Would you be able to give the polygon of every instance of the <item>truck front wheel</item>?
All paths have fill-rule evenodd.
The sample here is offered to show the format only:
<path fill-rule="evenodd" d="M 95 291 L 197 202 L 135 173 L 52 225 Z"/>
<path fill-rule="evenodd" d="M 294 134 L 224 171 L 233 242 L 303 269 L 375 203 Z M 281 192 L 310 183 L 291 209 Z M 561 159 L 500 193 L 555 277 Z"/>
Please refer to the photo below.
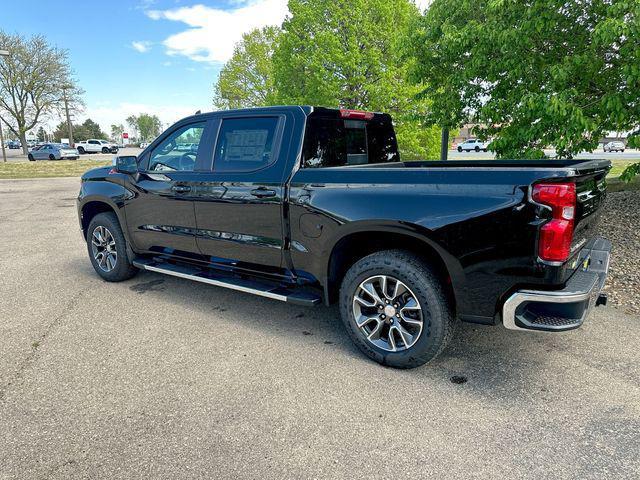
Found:
<path fill-rule="evenodd" d="M 452 336 L 454 328 L 454 316 L 440 279 L 426 262 L 409 252 L 400 250 L 388 250 L 374 253 L 357 261 L 349 270 L 343 280 L 340 291 L 340 309 L 342 320 L 351 339 L 362 352 L 379 363 L 396 368 L 413 368 L 424 364 L 435 358 L 445 347 Z"/>
<path fill-rule="evenodd" d="M 90 260 L 96 272 L 106 281 L 115 282 L 126 280 L 134 276 L 139 271 L 133 266 L 129 257 L 127 244 L 118 220 L 115 214 L 111 212 L 97 214 L 91 221 L 87 230 L 87 244 Z"/>

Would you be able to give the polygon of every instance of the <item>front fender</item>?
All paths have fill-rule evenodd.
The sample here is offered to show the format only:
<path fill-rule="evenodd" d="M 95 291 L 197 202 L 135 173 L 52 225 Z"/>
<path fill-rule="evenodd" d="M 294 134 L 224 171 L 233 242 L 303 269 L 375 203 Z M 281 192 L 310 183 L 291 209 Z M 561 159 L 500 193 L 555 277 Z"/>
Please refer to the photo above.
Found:
<path fill-rule="evenodd" d="M 77 202 L 78 214 L 80 224 L 86 239 L 86 234 L 85 230 L 86 222 L 83 222 L 83 212 L 88 204 L 93 203 L 106 205 L 115 213 L 119 221 L 126 240 L 130 243 L 126 226 L 126 216 L 124 206 L 125 201 L 129 195 L 124 186 L 117 181 L 116 174 L 113 178 L 103 179 L 87 178 L 83 178 Z"/>

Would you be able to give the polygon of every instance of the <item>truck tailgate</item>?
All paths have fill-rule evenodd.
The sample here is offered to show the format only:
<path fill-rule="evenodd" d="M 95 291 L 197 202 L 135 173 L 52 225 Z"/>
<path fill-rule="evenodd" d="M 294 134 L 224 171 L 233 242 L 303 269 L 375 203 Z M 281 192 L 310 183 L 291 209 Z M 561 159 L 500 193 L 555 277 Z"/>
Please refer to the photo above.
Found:
<path fill-rule="evenodd" d="M 577 253 L 597 235 L 597 227 L 601 212 L 606 196 L 606 176 L 610 168 L 610 161 L 599 160 L 576 165 L 575 170 L 575 178 L 577 199 L 576 206 L 574 231 L 569 262 L 573 261 Z"/>

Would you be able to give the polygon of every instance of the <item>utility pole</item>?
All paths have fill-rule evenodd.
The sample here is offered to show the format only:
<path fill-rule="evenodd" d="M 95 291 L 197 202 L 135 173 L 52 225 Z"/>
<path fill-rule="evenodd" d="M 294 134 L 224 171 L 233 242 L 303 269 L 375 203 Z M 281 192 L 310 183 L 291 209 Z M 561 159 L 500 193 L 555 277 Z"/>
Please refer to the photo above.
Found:
<path fill-rule="evenodd" d="M 69 139 L 69 146 L 73 146 L 74 143 L 73 136 L 72 124 L 70 118 L 68 103 L 68 99 L 66 93 L 67 87 L 69 86 L 66 85 L 62 86 L 66 117 L 68 131 Z"/>
<path fill-rule="evenodd" d="M 3 160 L 6 164 L 7 161 L 7 158 L 5 148 L 4 138 L 2 121 L 0 118 L 0 142 L 2 145 L 2 150 Z"/>
<path fill-rule="evenodd" d="M 6 164 L 7 160 L 3 131 L 4 126 L 3 128 L 2 120 L 0 118 L 0 143 L 2 147 L 3 160 Z M 8 57 L 9 55 L 9 51 L 7 50 L 0 50 L 0 57 Z"/>
<path fill-rule="evenodd" d="M 445 127 L 442 130 L 441 145 L 441 149 L 440 160 L 445 162 L 448 158 L 449 133 L 449 129 Z"/>

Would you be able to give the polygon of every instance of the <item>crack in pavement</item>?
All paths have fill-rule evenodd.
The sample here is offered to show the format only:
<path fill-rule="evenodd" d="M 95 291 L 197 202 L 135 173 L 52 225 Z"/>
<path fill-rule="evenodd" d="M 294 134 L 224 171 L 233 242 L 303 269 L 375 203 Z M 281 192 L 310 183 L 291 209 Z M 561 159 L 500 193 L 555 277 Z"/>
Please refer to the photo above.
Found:
<path fill-rule="evenodd" d="M 0 385 L 0 403 L 4 403 L 6 395 L 10 387 L 23 378 L 26 372 L 35 362 L 39 349 L 42 347 L 43 343 L 49 336 L 53 332 L 60 326 L 63 321 L 77 306 L 82 296 L 91 290 L 91 286 L 76 292 L 58 315 L 45 327 L 44 331 L 36 340 L 32 342 L 32 348 L 28 355 L 23 359 L 18 368 L 5 384 Z"/>

